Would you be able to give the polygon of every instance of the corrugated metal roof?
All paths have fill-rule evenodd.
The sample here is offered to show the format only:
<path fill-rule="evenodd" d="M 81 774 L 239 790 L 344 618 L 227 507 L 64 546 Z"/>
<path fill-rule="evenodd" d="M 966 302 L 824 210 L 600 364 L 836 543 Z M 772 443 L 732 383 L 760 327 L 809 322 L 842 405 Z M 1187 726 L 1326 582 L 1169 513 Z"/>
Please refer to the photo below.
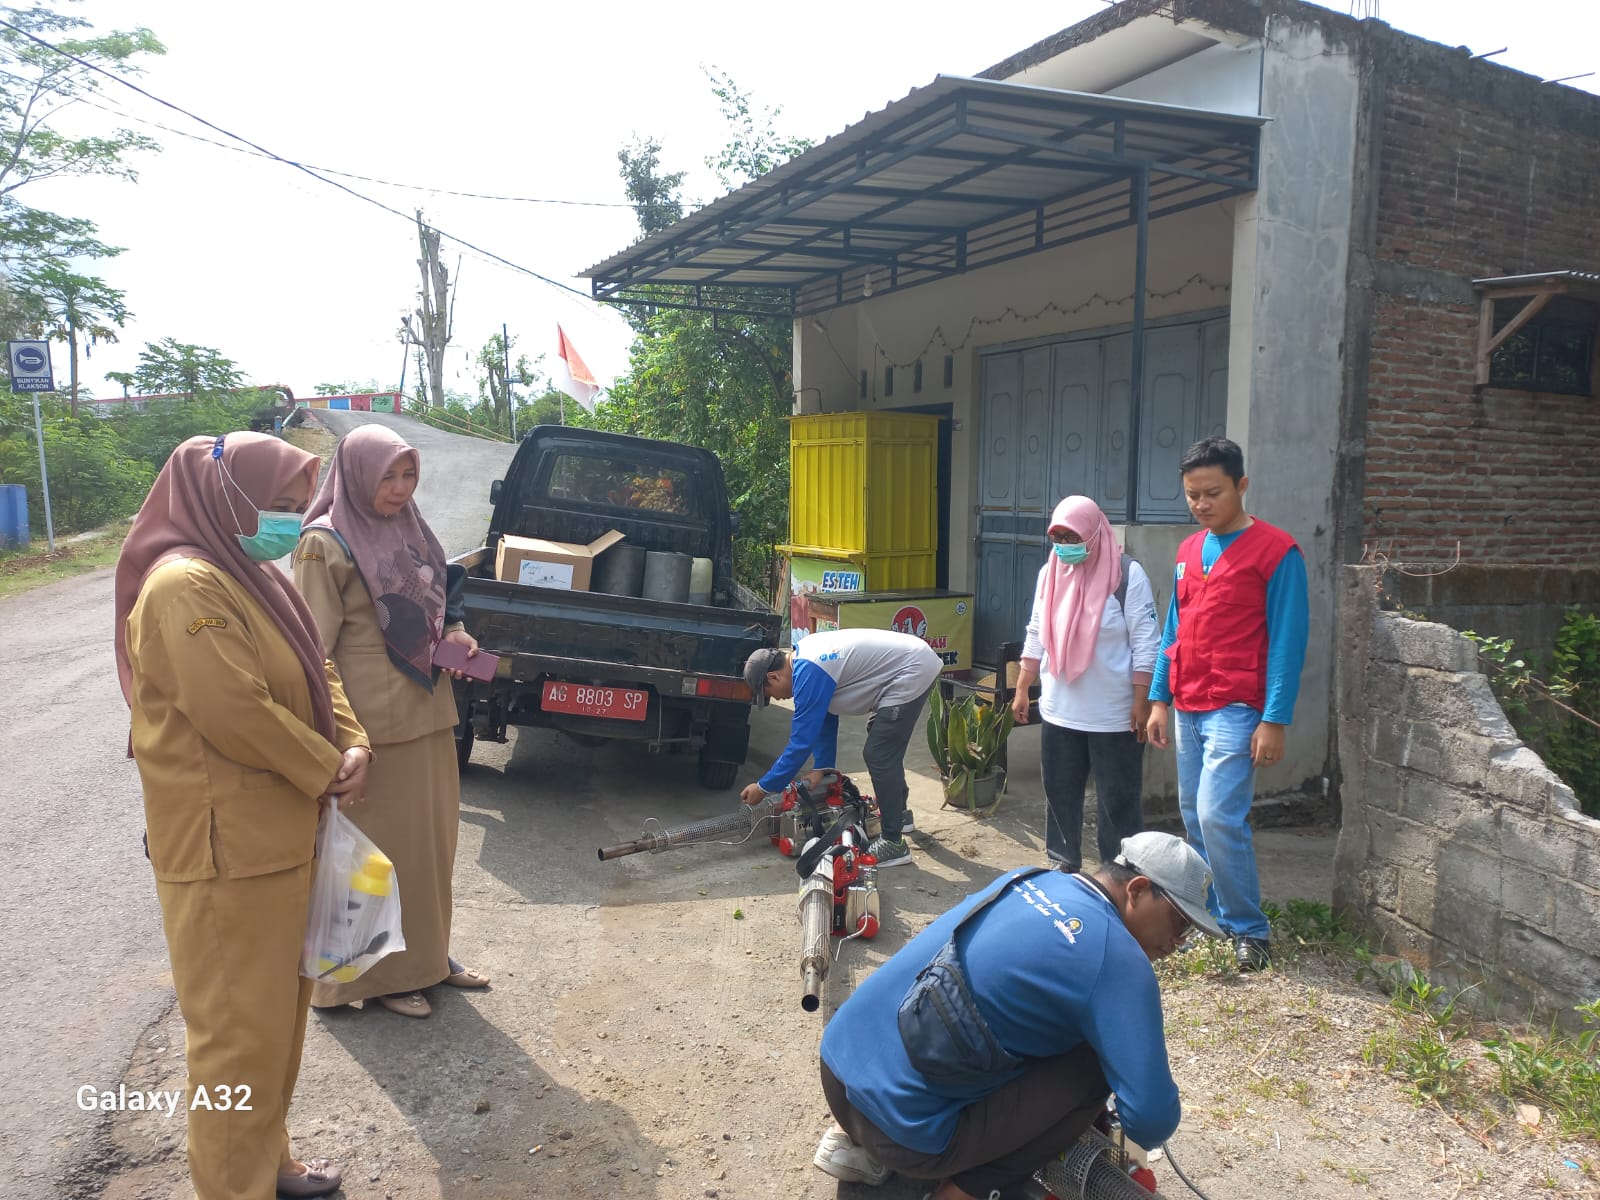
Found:
<path fill-rule="evenodd" d="M 1152 218 L 1254 189 L 1262 118 L 987 80 L 941 76 L 778 168 L 584 272 L 599 299 L 732 310 L 796 313 L 819 311 L 862 295 L 891 292 L 1134 224 L 1133 184 L 1147 172 Z"/>

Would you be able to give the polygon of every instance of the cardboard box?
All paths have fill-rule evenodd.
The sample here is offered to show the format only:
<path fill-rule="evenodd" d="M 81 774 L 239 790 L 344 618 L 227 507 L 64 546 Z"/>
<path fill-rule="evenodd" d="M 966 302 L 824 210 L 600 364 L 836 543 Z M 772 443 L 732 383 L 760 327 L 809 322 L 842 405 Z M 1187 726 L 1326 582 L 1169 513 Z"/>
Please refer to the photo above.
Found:
<path fill-rule="evenodd" d="M 626 537 L 621 531 L 611 530 L 586 546 L 504 534 L 497 549 L 496 579 L 526 585 L 580 591 L 589 590 L 593 561 L 598 555 Z"/>

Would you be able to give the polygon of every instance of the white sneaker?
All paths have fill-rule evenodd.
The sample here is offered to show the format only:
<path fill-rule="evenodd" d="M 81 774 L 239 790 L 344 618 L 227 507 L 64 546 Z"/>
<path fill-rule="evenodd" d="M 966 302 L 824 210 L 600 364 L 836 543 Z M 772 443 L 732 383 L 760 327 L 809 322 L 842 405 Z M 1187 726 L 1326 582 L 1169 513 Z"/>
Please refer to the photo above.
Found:
<path fill-rule="evenodd" d="M 854 1144 L 846 1133 L 833 1127 L 822 1138 L 814 1155 L 813 1164 L 831 1176 L 842 1181 L 877 1186 L 885 1182 L 891 1173 L 890 1169 L 879 1162 L 865 1149 Z"/>

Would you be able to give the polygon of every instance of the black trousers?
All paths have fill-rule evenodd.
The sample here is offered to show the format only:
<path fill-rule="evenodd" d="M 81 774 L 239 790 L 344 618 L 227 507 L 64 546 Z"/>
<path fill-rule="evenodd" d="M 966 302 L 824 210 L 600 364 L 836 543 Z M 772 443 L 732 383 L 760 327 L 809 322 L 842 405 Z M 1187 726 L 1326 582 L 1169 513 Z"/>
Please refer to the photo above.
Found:
<path fill-rule="evenodd" d="M 1081 842 L 1086 786 L 1091 770 L 1095 781 L 1098 814 L 1097 843 L 1100 862 L 1108 862 L 1119 853 L 1121 840 L 1142 831 L 1142 765 L 1145 746 L 1130 732 L 1084 732 L 1042 721 L 1041 738 L 1041 771 L 1047 803 L 1046 853 L 1065 868 L 1075 871 L 1082 867 Z"/>
<path fill-rule="evenodd" d="M 850 1103 L 844 1085 L 823 1062 L 820 1075 L 825 1096 L 839 1127 L 880 1162 L 907 1177 L 934 1180 L 949 1178 L 970 1195 L 986 1199 L 997 1193 L 1002 1199 L 1038 1169 L 1075 1143 L 1103 1110 L 1110 1091 L 1095 1052 L 1086 1043 L 1059 1057 L 1037 1060 L 1021 1075 L 963 1109 L 956 1130 L 945 1150 L 932 1155 L 912 1150 L 892 1140 Z"/>
<path fill-rule="evenodd" d="M 922 695 L 906 703 L 876 710 L 868 716 L 866 737 L 862 753 L 880 810 L 883 835 L 890 839 L 900 840 L 909 789 L 904 768 L 904 759 L 912 737 L 920 725 L 920 718 L 932 686 Z"/>

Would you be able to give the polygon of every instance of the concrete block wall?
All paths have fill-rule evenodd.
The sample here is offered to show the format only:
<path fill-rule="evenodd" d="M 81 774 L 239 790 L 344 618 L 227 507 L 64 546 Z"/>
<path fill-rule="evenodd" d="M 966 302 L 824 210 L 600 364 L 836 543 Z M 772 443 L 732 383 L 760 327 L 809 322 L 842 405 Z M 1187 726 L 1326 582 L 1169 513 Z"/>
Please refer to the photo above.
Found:
<path fill-rule="evenodd" d="M 1571 791 L 1516 735 L 1477 668 L 1473 644 L 1446 626 L 1378 610 L 1376 568 L 1344 567 L 1339 604 L 1337 739 L 1343 818 L 1335 866 L 1334 905 L 1373 936 L 1420 968 L 1462 983 L 1481 982 L 1481 997 L 1513 1016 L 1538 1011 L 1575 1023 L 1572 1006 L 1600 996 L 1600 822 L 1581 814 Z"/>

